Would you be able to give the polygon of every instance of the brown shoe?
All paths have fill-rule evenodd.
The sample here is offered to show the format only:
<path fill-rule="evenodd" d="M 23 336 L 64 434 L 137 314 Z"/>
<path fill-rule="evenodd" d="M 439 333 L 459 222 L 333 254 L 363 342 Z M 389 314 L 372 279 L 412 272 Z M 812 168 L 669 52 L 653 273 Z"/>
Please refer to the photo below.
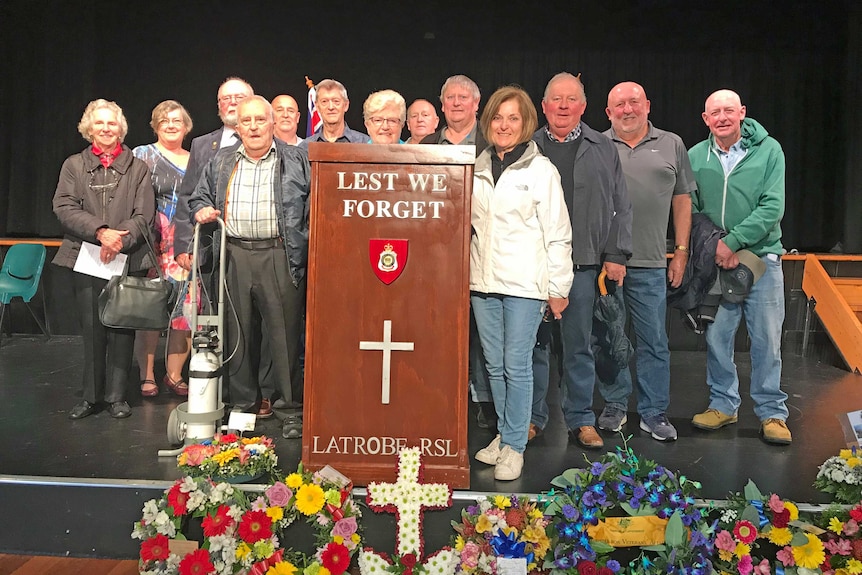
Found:
<path fill-rule="evenodd" d="M 575 430 L 570 430 L 570 434 L 574 436 L 578 443 L 583 447 L 587 449 L 600 449 L 605 445 L 594 426 L 581 426 L 575 433 Z"/>
<path fill-rule="evenodd" d="M 271 400 L 267 398 L 263 398 L 261 401 L 260 406 L 257 412 L 257 418 L 263 419 L 271 417 L 273 414 Z"/>
<path fill-rule="evenodd" d="M 528 442 L 531 441 L 537 437 L 541 436 L 543 433 L 543 429 L 532 423 L 530 423 L 528 433 Z"/>
<path fill-rule="evenodd" d="M 738 419 L 737 415 L 731 415 L 725 414 L 713 408 L 709 408 L 704 412 L 694 415 L 692 421 L 692 425 L 697 428 L 705 430 L 716 430 L 731 424 L 736 423 Z"/>
<path fill-rule="evenodd" d="M 786 445 L 792 443 L 792 436 L 784 420 L 773 418 L 769 418 L 762 423 L 761 432 L 764 441 L 774 444 Z"/>

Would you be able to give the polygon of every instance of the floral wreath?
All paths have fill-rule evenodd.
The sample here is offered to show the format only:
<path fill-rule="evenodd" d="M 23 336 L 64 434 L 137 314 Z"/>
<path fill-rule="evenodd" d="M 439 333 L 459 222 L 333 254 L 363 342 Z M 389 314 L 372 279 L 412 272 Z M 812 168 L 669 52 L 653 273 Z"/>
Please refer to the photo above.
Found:
<path fill-rule="evenodd" d="M 820 467 L 814 485 L 821 491 L 832 494 L 834 500 L 841 503 L 852 505 L 859 502 L 862 497 L 862 454 L 858 454 L 858 450 L 855 446 L 850 449 L 844 449 L 840 451 L 838 456 L 829 457 Z"/>
<path fill-rule="evenodd" d="M 527 497 L 497 495 L 492 497 L 478 499 L 476 505 L 467 506 L 461 513 L 461 522 L 451 522 L 457 534 L 452 544 L 459 553 L 460 573 L 498 573 L 498 558 L 523 559 L 528 573 L 540 568 L 551 543 L 545 531 L 549 520 L 539 508 L 538 504 Z"/>
<path fill-rule="evenodd" d="M 432 483 L 421 483 L 423 471 L 419 447 L 404 448 L 399 452 L 397 479 L 395 483 L 372 482 L 367 487 L 366 503 L 376 512 L 396 513 L 396 556 L 394 560 L 385 554 L 366 547 L 359 555 L 359 566 L 361 575 L 381 575 L 385 573 L 412 575 L 416 572 L 431 575 L 452 575 L 458 564 L 458 554 L 450 547 L 444 547 L 423 560 L 424 544 L 422 515 L 425 509 L 444 509 L 452 506 L 451 489 L 448 484 Z"/>
<path fill-rule="evenodd" d="M 225 434 L 219 436 L 186 446 L 177 458 L 178 468 L 186 474 L 195 477 L 232 477 L 243 476 L 249 479 L 255 479 L 267 474 L 276 474 L 278 458 L 273 448 L 272 440 L 264 436 L 248 438 L 241 437 L 235 434 Z"/>
<path fill-rule="evenodd" d="M 820 516 L 819 525 L 828 531 L 823 535 L 825 552 L 821 569 L 824 575 L 854 575 L 862 573 L 862 528 L 862 503 L 858 503 L 850 509 L 831 507 Z"/>
<path fill-rule="evenodd" d="M 142 519 L 135 524 L 131 537 L 141 540 L 139 567 L 142 574 L 174 575 L 209 574 L 228 575 L 241 571 L 254 575 L 294 575 L 301 571 L 303 575 L 340 575 L 346 571 L 361 541 L 359 530 L 360 509 L 349 496 L 351 487 L 321 471 L 314 473 L 305 472 L 301 465 L 283 481 L 275 481 L 259 496 L 253 499 L 230 483 L 216 483 L 205 477 L 183 477 L 166 490 L 161 499 L 153 499 L 144 503 Z M 285 529 L 299 517 L 314 525 L 318 546 L 314 556 L 280 549 Z M 203 536 L 202 545 L 187 540 L 183 532 L 193 518 L 200 519 Z"/>
<path fill-rule="evenodd" d="M 825 558 L 824 546 L 818 535 L 824 532 L 813 525 L 799 521 L 799 510 L 793 502 L 782 500 L 776 493 L 765 497 L 753 482 L 749 481 L 742 494 L 731 494 L 726 507 L 720 511 L 715 546 L 717 550 L 716 565 L 722 572 L 743 575 L 769 575 L 773 564 L 777 574 L 792 575 L 813 571 L 818 572 Z"/>
<path fill-rule="evenodd" d="M 539 497 L 545 503 L 544 514 L 550 517 L 548 532 L 551 546 L 541 568 L 555 570 L 577 569 L 581 575 L 609 575 L 621 572 L 622 565 L 608 555 L 617 548 L 605 539 L 611 532 L 611 523 L 624 530 L 626 525 L 637 522 L 646 526 L 657 540 L 654 544 L 640 546 L 640 555 L 629 563 L 629 573 L 645 575 L 652 574 L 708 575 L 711 570 L 710 558 L 713 550 L 713 530 L 695 503 L 695 496 L 701 485 L 648 460 L 640 460 L 625 443 L 593 463 L 588 460 L 588 469 L 569 469 L 551 483 L 560 490 L 552 489 Z M 617 518 L 621 511 L 628 517 Z"/>

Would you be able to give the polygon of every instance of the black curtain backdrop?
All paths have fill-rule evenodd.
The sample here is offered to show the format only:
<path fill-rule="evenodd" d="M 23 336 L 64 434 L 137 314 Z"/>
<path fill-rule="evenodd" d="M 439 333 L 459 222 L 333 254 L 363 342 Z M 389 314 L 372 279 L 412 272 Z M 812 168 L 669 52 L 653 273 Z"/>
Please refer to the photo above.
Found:
<path fill-rule="evenodd" d="M 465 73 L 479 84 L 484 100 L 500 85 L 516 83 L 528 90 L 538 108 L 546 82 L 557 71 L 581 72 L 589 100 L 584 120 L 600 131 L 610 127 L 604 111 L 608 90 L 619 81 L 633 80 L 643 84 L 651 101 L 651 119 L 656 126 L 678 133 L 689 148 L 709 134 L 700 117 L 705 99 L 714 89 L 729 88 L 739 92 L 747 109 L 783 145 L 787 158 L 787 202 L 783 224 L 785 248 L 823 251 L 844 240 L 846 250 L 860 252 L 862 162 L 858 153 L 859 114 L 860 9 L 854 1 L 701 3 L 693 0 L 541 1 L 536 3 L 415 1 L 247 2 L 175 1 L 7 0 L 0 2 L 0 57 L 3 63 L 0 102 L 0 236 L 61 236 L 50 206 L 62 160 L 87 145 L 75 129 L 86 104 L 99 96 L 119 103 L 129 122 L 128 146 L 155 141 L 148 124 L 152 108 L 165 98 L 183 102 L 195 121 L 192 137 L 218 128 L 216 91 L 224 77 L 238 75 L 250 81 L 256 92 L 270 99 L 283 92 L 295 96 L 304 112 L 307 91 L 304 79 L 336 78 L 347 86 L 352 103 L 346 119 L 353 128 L 362 129 L 361 106 L 369 92 L 390 87 L 410 101 L 421 96 L 439 104 L 439 87 L 450 74 Z M 306 116 L 303 112 L 299 135 L 304 135 Z"/>

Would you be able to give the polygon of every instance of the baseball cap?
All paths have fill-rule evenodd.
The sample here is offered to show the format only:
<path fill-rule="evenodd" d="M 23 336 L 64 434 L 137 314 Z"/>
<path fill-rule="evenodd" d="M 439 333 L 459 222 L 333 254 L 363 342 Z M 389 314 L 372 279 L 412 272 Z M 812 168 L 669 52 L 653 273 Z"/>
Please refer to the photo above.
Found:
<path fill-rule="evenodd" d="M 719 273 L 722 299 L 730 303 L 742 303 L 753 287 L 766 270 L 766 265 L 759 257 L 749 250 L 740 250 L 736 252 L 739 261 L 739 266 L 728 270 L 722 269 Z"/>

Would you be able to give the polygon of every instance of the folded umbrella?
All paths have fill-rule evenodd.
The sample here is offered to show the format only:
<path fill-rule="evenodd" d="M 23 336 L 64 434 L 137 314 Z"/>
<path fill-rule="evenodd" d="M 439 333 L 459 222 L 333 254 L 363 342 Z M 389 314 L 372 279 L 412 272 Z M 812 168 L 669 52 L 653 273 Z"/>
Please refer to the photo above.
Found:
<path fill-rule="evenodd" d="M 606 273 L 603 269 L 598 278 L 599 295 L 596 299 L 594 307 L 594 318 L 600 322 L 604 328 L 595 333 L 598 339 L 598 344 L 612 361 L 620 368 L 626 367 L 634 351 L 631 343 L 625 332 L 626 317 L 623 300 L 614 293 L 609 293 L 606 284 Z"/>

